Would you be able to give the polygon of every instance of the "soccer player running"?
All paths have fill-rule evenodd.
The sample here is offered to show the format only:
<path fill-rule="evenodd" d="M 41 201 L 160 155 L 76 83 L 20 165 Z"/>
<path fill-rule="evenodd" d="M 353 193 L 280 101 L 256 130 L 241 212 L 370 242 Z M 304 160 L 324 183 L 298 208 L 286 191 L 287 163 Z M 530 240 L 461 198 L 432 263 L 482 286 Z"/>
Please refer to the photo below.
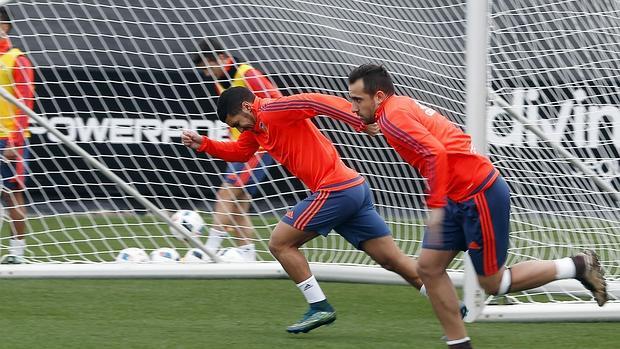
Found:
<path fill-rule="evenodd" d="M 0 99 L 0 149 L 3 158 L 0 164 L 0 172 L 3 184 L 2 197 L 7 209 L 12 233 L 12 238 L 9 244 L 9 255 L 3 258 L 3 263 L 22 263 L 26 247 L 25 235 L 26 225 L 25 187 L 26 171 L 26 162 L 29 157 L 28 140 L 30 133 L 28 129 L 29 119 L 23 111 L 4 99 Z M 31 62 L 19 48 L 13 48 L 8 35 L 12 28 L 10 17 L 6 7 L 0 7 L 0 67 L 0 86 L 16 97 L 29 108 L 33 109 L 34 99 L 34 73 Z"/>
<path fill-rule="evenodd" d="M 269 166 L 273 164 L 275 160 L 265 151 L 260 149 L 245 162 L 232 162 L 228 164 L 228 174 L 224 176 L 223 187 L 217 191 L 213 219 L 213 225 L 209 232 L 205 247 L 216 252 L 224 239 L 229 233 L 237 239 L 238 248 L 225 250 L 221 256 L 224 261 L 235 258 L 235 251 L 246 261 L 250 262 L 256 260 L 255 246 L 251 239 L 256 237 L 251 220 L 247 214 L 249 210 L 251 198 L 258 192 L 258 185 L 266 176 Z M 272 83 L 262 72 L 248 64 L 230 55 L 216 39 L 203 39 L 198 44 L 199 52 L 192 54 L 192 60 L 197 67 L 214 80 L 217 93 L 220 94 L 230 87 L 238 86 L 247 87 L 256 95 L 263 98 L 276 98 L 282 96 Z M 237 140 L 240 134 L 235 128 L 230 128 L 230 139 Z"/>
<path fill-rule="evenodd" d="M 234 87 L 224 91 L 220 97 L 217 108 L 218 119 L 242 132 L 237 141 L 215 141 L 191 131 L 183 131 L 182 142 L 198 152 L 205 152 L 215 157 L 228 161 L 245 162 L 262 147 L 310 189 L 311 195 L 298 203 L 282 218 L 273 231 L 269 243 L 270 250 L 303 294 L 309 304 L 309 309 L 300 321 L 286 328 L 289 333 L 306 332 L 334 321 L 336 314 L 311 272 L 305 256 L 299 251 L 299 247 L 320 235 L 325 236 L 333 229 L 358 249 L 362 250 L 385 269 L 396 272 L 418 289 L 422 286 L 416 270 L 416 262 L 407 256 L 397 247 L 386 224 L 375 209 L 370 189 L 364 178 L 343 163 L 334 146 L 309 119 L 319 115 L 325 115 L 346 122 L 359 131 L 375 134 L 378 129 L 375 125 L 366 126 L 354 115 L 349 112 L 351 105 L 347 100 L 338 97 L 318 94 L 302 94 L 276 99 L 257 98 L 248 88 Z"/>
<path fill-rule="evenodd" d="M 445 331 L 449 348 L 472 348 L 459 312 L 457 296 L 446 269 L 455 256 L 461 251 L 469 250 L 480 284 L 488 294 L 499 295 L 534 288 L 558 279 L 575 278 L 591 291 L 599 306 L 603 306 L 607 300 L 605 279 L 596 254 L 589 250 L 575 256 L 551 261 L 529 261 L 516 264 L 509 268 L 504 267 L 507 255 L 509 232 L 510 196 L 508 186 L 487 157 L 477 153 L 472 149 L 470 137 L 437 112 L 406 96 L 397 96 L 390 76 L 384 67 L 366 63 L 352 71 L 348 78 L 350 96 L 354 112 L 367 124 L 377 123 L 388 142 L 404 159 L 427 179 L 428 187 L 427 205 L 430 210 L 422 248 L 418 261 L 418 271 L 427 291 L 435 312 Z"/>

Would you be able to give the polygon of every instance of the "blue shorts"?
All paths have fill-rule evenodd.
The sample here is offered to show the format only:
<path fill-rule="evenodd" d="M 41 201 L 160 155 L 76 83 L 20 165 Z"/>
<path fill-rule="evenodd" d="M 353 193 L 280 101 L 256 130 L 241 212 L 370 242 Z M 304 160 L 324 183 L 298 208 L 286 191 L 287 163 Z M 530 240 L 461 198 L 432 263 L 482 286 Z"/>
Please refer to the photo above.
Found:
<path fill-rule="evenodd" d="M 302 231 L 314 232 L 326 237 L 332 229 L 342 236 L 350 243 L 358 249 L 362 249 L 361 245 L 364 241 L 390 235 L 390 230 L 385 222 L 375 209 L 370 189 L 365 180 L 364 182 L 349 188 L 338 191 L 329 191 L 319 190 L 297 204 L 282 218 L 282 222 Z M 358 180 L 362 177 L 358 177 L 354 180 Z"/>
<path fill-rule="evenodd" d="M 25 181 L 27 173 L 28 173 L 27 162 L 30 156 L 28 145 L 17 148 L 19 154 L 17 160 L 8 161 L 3 157 L 0 158 L 0 174 L 2 177 L 2 185 L 9 190 L 20 190 L 25 188 Z M 0 152 L 4 152 L 7 143 L 7 139 L 0 139 Z"/>
<path fill-rule="evenodd" d="M 266 151 L 262 151 L 256 153 L 248 162 L 244 163 L 236 162 L 228 164 L 227 174 L 224 179 L 231 187 L 243 187 L 252 196 L 256 194 L 258 188 L 258 184 L 266 178 L 267 168 L 275 162 L 271 156 Z"/>
<path fill-rule="evenodd" d="M 490 276 L 498 272 L 506 261 L 509 237 L 510 215 L 510 195 L 508 186 L 502 177 L 498 176 L 494 183 L 485 190 L 474 195 L 471 199 L 461 202 L 448 201 L 445 211 L 443 227 L 442 241 L 432 242 L 427 241 L 428 232 L 424 235 L 423 248 L 439 250 L 468 251 L 478 275 Z"/>

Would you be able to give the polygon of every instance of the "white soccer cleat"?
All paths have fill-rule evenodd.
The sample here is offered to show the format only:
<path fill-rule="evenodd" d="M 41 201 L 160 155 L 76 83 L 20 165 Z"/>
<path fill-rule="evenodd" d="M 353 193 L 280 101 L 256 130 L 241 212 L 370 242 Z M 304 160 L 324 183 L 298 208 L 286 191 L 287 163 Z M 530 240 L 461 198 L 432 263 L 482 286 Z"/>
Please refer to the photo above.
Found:
<path fill-rule="evenodd" d="M 245 262 L 256 262 L 256 252 L 254 244 L 246 244 L 248 245 L 244 245 L 237 248 L 239 253 L 241 254 L 244 259 Z"/>
<path fill-rule="evenodd" d="M 0 264 L 22 264 L 26 263 L 26 261 L 24 257 L 11 254 L 7 254 L 9 255 L 5 255 L 0 258 Z"/>

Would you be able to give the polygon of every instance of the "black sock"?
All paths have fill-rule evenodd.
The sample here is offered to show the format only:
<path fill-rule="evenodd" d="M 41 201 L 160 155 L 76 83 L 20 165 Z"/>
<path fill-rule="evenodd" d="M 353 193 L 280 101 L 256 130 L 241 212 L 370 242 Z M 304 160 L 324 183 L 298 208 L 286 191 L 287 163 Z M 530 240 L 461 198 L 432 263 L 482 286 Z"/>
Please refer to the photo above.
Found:
<path fill-rule="evenodd" d="M 450 345 L 447 347 L 450 349 L 473 349 L 471 345 L 471 341 L 469 340 L 466 341 L 466 342 Z"/>

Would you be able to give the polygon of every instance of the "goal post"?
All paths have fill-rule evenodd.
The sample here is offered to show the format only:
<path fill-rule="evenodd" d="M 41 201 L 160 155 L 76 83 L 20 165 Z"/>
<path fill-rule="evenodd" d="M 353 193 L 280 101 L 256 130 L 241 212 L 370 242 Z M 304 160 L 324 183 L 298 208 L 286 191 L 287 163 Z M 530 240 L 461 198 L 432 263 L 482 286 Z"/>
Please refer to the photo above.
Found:
<path fill-rule="evenodd" d="M 133 2 L 88 0 L 76 2 L 11 1 L 7 6 L 13 18 L 12 44 L 26 51 L 37 73 L 35 112 L 43 118 L 32 117 L 30 174 L 27 189 L 27 265 L 0 265 L 0 277 L 242 277 L 281 278 L 285 275 L 268 251 L 268 236 L 286 210 L 309 192 L 279 164 L 269 165 L 267 179 L 258 186 L 258 193 L 249 203 L 259 262 L 250 264 L 115 264 L 118 251 L 133 246 L 149 251 L 162 247 L 173 247 L 183 255 L 191 246 L 173 237 L 167 214 L 182 209 L 197 211 L 210 224 L 226 163 L 192 151 L 180 144 L 181 129 L 194 129 L 215 139 L 226 140 L 229 132 L 214 114 L 217 97 L 212 80 L 194 66 L 190 58 L 200 38 L 217 38 L 232 55 L 264 71 L 283 93 L 316 92 L 347 96 L 346 74 L 361 63 L 383 63 L 392 73 L 398 93 L 413 97 L 439 111 L 460 127 L 487 137 L 473 136 L 478 150 L 486 152 L 507 181 L 512 193 L 511 236 L 508 265 L 527 260 L 561 258 L 589 248 L 597 252 L 606 271 L 611 300 L 604 308 L 596 309 L 590 295 L 576 282 L 555 282 L 541 288 L 499 297 L 479 297 L 485 304 L 475 321 L 598 320 L 617 321 L 620 310 L 620 206 L 615 198 L 620 187 L 620 101 L 618 61 L 615 19 L 620 18 L 616 3 L 530 0 L 520 2 L 472 1 L 488 10 L 485 21 L 472 22 L 488 34 L 472 34 L 466 29 L 472 17 L 466 0 L 438 1 L 276 0 L 193 1 L 167 2 L 148 0 Z M 426 214 L 423 179 L 389 147 L 382 137 L 369 138 L 336 121 L 320 117 L 314 121 L 336 146 L 346 164 L 360 172 L 371 186 L 378 211 L 385 218 L 402 250 L 414 259 L 420 251 Z M 319 279 L 358 282 L 401 283 L 405 281 L 375 265 L 369 258 L 334 233 L 308 242 L 302 249 Z M 448 268 L 455 285 L 465 283 L 464 260 L 460 254 Z M 10 239 L 10 223 L 5 219 L 0 237 L 0 255 L 5 255 Z M 469 78 L 479 86 L 474 90 L 468 81 L 468 57 L 479 64 L 477 73 Z M 86 159 L 91 157 L 110 170 L 113 181 Z M 485 120 L 467 115 L 487 116 Z M 224 244 L 234 246 L 234 238 Z"/>
<path fill-rule="evenodd" d="M 617 233 L 619 198 L 618 146 L 616 130 L 619 113 L 617 98 L 609 100 L 610 90 L 617 90 L 618 72 L 606 69 L 609 59 L 604 36 L 613 26 L 607 25 L 620 13 L 618 8 L 600 3 L 583 5 L 568 1 L 545 4 L 536 1 L 515 3 L 489 1 L 486 9 L 480 4 L 480 11 L 488 10 L 488 25 L 490 36 L 480 35 L 478 45 L 490 44 L 483 50 L 488 56 L 472 63 L 479 68 L 483 64 L 487 65 L 486 76 L 480 74 L 475 81 L 468 80 L 468 93 L 487 94 L 480 90 L 480 79 L 486 81 L 489 105 L 482 114 L 479 110 L 468 115 L 468 126 L 473 118 L 487 118 L 484 133 L 472 132 L 474 141 L 483 137 L 491 158 L 512 186 L 511 242 L 508 264 L 530 259 L 553 259 L 573 254 L 584 249 L 593 249 L 600 255 L 607 274 L 608 291 L 613 301 L 603 308 L 597 307 L 579 283 L 573 280 L 557 281 L 539 288 L 500 297 L 488 297 L 475 321 L 618 321 L 618 295 L 620 284 L 617 274 Z M 474 288 L 467 293 L 479 294 L 481 290 Z"/>
<path fill-rule="evenodd" d="M 480 154 L 487 154 L 486 123 L 487 97 L 487 82 L 488 20 L 488 1 L 468 0 L 466 4 L 466 111 L 466 132 L 471 136 L 473 146 Z M 463 291 L 463 301 L 469 311 L 463 319 L 467 322 L 474 322 L 484 310 L 486 297 L 484 291 L 477 281 L 477 276 L 470 257 L 467 251 L 463 257 L 463 270 L 464 274 Z"/>

